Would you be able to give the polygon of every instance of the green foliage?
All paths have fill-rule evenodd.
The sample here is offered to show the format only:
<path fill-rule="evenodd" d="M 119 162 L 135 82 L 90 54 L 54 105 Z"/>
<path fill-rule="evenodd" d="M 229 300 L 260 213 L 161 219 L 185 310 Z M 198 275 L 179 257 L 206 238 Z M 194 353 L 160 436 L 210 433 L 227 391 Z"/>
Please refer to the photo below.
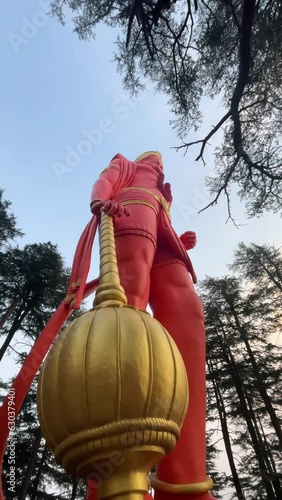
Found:
<path fill-rule="evenodd" d="M 31 348 L 48 320 L 65 296 L 69 280 L 69 269 L 65 267 L 64 262 L 56 246 L 50 242 L 44 243 L 29 244 L 21 248 L 12 244 L 11 240 L 21 234 L 16 227 L 16 218 L 9 212 L 10 202 L 0 199 L 0 224 L 3 229 L 0 251 L 0 333 L 5 339 L 0 349 L 0 359 L 4 355 L 15 335 L 18 340 L 27 340 Z M 26 397 L 21 411 L 17 419 L 13 437 L 16 441 L 16 483 L 15 492 L 9 490 L 10 485 L 7 481 L 10 468 L 8 461 L 9 447 L 6 452 L 3 465 L 3 479 L 4 491 L 7 499 L 12 498 L 35 500 L 39 498 L 48 500 L 79 499 L 85 498 L 86 486 L 83 482 L 78 482 L 73 478 L 65 473 L 55 462 L 53 454 L 48 449 L 40 431 L 35 400 L 36 396 L 36 382 L 32 386 Z M 27 354 L 21 348 L 19 353 L 13 347 L 14 359 L 17 363 L 22 364 Z M 0 403 L 11 384 L 0 380 Z M 71 316 L 77 316 L 81 311 L 75 313 Z"/>
<path fill-rule="evenodd" d="M 21 248 L 12 245 L 9 241 L 23 234 L 16 228 L 16 219 L 10 211 L 10 202 L 1 198 L 4 191 L 0 190 L 0 227 L 2 228 L 0 244 L 0 334 L 6 338 L 0 350 L 1 359 L 15 333 L 19 330 L 30 338 L 35 339 L 41 331 L 50 315 L 57 307 L 63 298 L 67 289 L 69 277 L 69 271 L 65 266 L 62 258 L 58 251 L 57 247 L 50 242 L 45 243 L 29 244 Z"/>
<path fill-rule="evenodd" d="M 16 218 L 10 210 L 11 202 L 5 199 L 3 195 L 4 193 L 3 189 L 0 189 L 0 249 L 7 246 L 10 242 L 10 241 L 15 239 L 15 238 L 23 236 L 23 233 L 17 228 L 16 223 Z"/>
<path fill-rule="evenodd" d="M 215 150 L 215 176 L 206 180 L 213 197 L 212 206 L 221 194 L 226 195 L 229 216 L 231 217 L 230 198 L 230 189 L 233 183 L 237 186 L 239 197 L 246 202 L 249 216 L 261 215 L 265 210 L 281 212 L 281 199 L 282 161 L 281 151 L 282 69 L 282 39 L 280 35 L 282 23 L 282 5 L 280 0 L 208 0 L 187 0 L 117 1 L 79 0 L 51 0 L 52 13 L 63 23 L 66 9 L 71 11 L 76 32 L 82 40 L 94 37 L 96 25 L 102 22 L 109 26 L 119 28 L 115 58 L 119 69 L 123 76 L 124 86 L 133 94 L 139 91 L 148 80 L 152 81 L 156 89 L 166 94 L 172 111 L 176 115 L 173 124 L 182 140 L 184 151 L 195 143 L 201 147 L 196 160 L 204 159 L 204 152 L 211 138 L 219 129 L 223 129 L 223 142 Z M 213 98 L 219 96 L 226 111 L 207 135 L 195 141 L 188 140 L 191 128 L 198 129 L 201 123 L 202 115 L 200 106 L 202 98 L 207 96 Z"/>
<path fill-rule="evenodd" d="M 202 283 L 200 288 L 206 316 L 208 381 L 208 418 L 213 430 L 217 429 L 220 424 L 232 474 L 227 479 L 227 484 L 236 486 L 236 494 L 231 498 L 263 498 L 271 499 L 280 498 L 282 492 L 281 461 L 282 432 L 281 367 L 281 346 L 276 343 L 281 331 L 281 313 L 276 311 L 282 297 L 282 276 L 280 272 L 282 264 L 282 257 L 278 248 L 254 245 L 247 246 L 242 243 L 238 248 L 231 268 L 238 276 L 226 276 L 222 278 L 206 278 Z"/>
<path fill-rule="evenodd" d="M 0 351 L 0 360 L 2 358 L 16 332 L 20 331 L 22 335 L 35 340 L 51 315 L 63 299 L 66 293 L 69 279 L 69 270 L 65 266 L 56 246 L 51 243 L 27 244 L 23 249 L 16 247 L 0 253 L 0 313 L 1 335 L 6 337 Z"/>
<path fill-rule="evenodd" d="M 61 292 L 67 288 L 68 270 L 64 270 L 64 264 L 61 256 L 58 252 L 57 247 L 50 242 L 45 243 L 33 244 L 26 245 L 23 249 L 15 247 L 1 254 L 0 272 L 2 287 L 0 293 L 4 299 L 5 294 L 13 299 L 19 296 L 34 309 L 39 308 L 42 303 L 48 305 L 49 308 L 53 308 L 59 303 L 56 294 L 59 288 Z"/>
<path fill-rule="evenodd" d="M 60 500 L 71 498 L 74 479 L 55 463 L 54 455 L 47 447 L 44 439 L 41 435 L 37 414 L 36 401 L 36 382 L 32 386 L 25 400 L 20 414 L 17 419 L 15 432 L 16 438 L 16 465 L 17 469 L 15 493 L 9 493 L 7 480 L 8 478 L 9 466 L 7 461 L 8 454 L 5 455 L 3 467 L 3 482 L 4 492 L 7 499 L 16 497 L 22 499 L 21 494 L 25 485 L 27 489 L 25 498 L 31 500 L 41 499 Z M 79 481 L 77 487 L 75 500 L 85 499 L 86 490 L 86 486 L 83 481 Z M 26 483 L 27 476 L 30 476 L 27 486 Z M 34 462 L 30 471 L 30 464 L 34 461 Z"/>

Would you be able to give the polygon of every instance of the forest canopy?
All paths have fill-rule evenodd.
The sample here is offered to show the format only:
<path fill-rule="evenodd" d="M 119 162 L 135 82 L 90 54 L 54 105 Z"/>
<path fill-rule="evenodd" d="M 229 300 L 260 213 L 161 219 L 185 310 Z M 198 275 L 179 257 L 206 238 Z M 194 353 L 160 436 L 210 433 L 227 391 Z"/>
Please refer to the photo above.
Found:
<path fill-rule="evenodd" d="M 282 75 L 282 39 L 281 35 L 282 5 L 280 0 L 150 0 L 141 1 L 51 0 L 51 12 L 64 23 L 66 12 L 70 10 L 73 15 L 74 29 L 83 40 L 95 37 L 95 29 L 100 22 L 119 29 L 115 58 L 123 79 L 124 86 L 132 93 L 138 92 L 144 86 L 144 79 L 152 81 L 156 89 L 164 93 L 175 117 L 173 124 L 182 143 L 176 148 L 184 151 L 196 144 L 198 148 L 197 160 L 204 160 L 209 141 L 221 129 L 224 134 L 220 144 L 214 151 L 214 176 L 206 180 L 213 198 L 209 206 L 217 203 L 220 195 L 225 194 L 230 217 L 230 192 L 232 184 L 236 185 L 239 197 L 245 202 L 249 216 L 260 216 L 264 211 L 281 212 L 282 206 L 281 191 L 282 169 L 281 143 Z M 200 104 L 204 95 L 213 98 L 219 95 L 224 109 L 223 114 L 205 137 L 201 135 L 202 110 Z M 192 128 L 196 130 L 199 138 L 189 142 L 189 132 Z"/>

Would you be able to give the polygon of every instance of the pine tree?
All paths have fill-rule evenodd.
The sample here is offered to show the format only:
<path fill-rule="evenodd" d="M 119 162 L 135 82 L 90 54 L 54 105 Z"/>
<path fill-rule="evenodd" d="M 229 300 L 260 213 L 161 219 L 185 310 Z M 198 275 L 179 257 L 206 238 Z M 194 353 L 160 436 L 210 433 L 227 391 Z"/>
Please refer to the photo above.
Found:
<path fill-rule="evenodd" d="M 65 267 L 62 258 L 57 249 L 56 245 L 49 242 L 43 243 L 26 245 L 23 249 L 13 248 L 3 253 L 0 265 L 0 281 L 1 317 L 0 321 L 2 325 L 1 334 L 6 337 L 0 350 L 0 360 L 2 359 L 16 332 L 20 330 L 23 334 L 34 340 L 46 324 L 48 318 L 64 297 L 68 286 L 69 272 Z"/>
<path fill-rule="evenodd" d="M 203 282 L 201 287 L 206 316 L 207 341 L 208 379 L 210 397 L 213 401 L 213 416 L 217 408 L 237 497 L 248 498 L 248 493 L 259 491 L 263 498 L 274 499 L 282 495 L 281 485 L 277 471 L 281 465 L 281 459 L 278 455 L 279 441 L 275 421 L 280 428 L 281 404 L 281 397 L 276 395 L 280 384 L 277 378 L 278 362 L 278 348 L 271 343 L 269 337 L 273 331 L 277 331 L 277 316 L 273 315 L 271 300 L 263 294 L 254 293 L 249 286 L 243 289 L 241 280 L 231 277 L 225 277 L 220 279 L 208 278 Z M 246 462 L 253 473 L 246 477 Z M 241 459 L 235 465 L 234 454 Z M 262 324 L 265 316 L 267 317 L 267 325 Z M 275 379 L 275 388 L 272 384 Z"/>
<path fill-rule="evenodd" d="M 0 188 L 0 260 L 1 258 L 1 252 L 8 247 L 10 243 L 14 241 L 15 239 L 23 236 L 22 231 L 17 228 L 16 219 L 14 215 L 10 209 L 12 203 L 4 198 L 4 190 Z"/>
<path fill-rule="evenodd" d="M 9 211 L 10 203 L 2 199 L 2 191 L 0 191 L 0 227 L 1 231 L 0 246 L 0 327 L 4 342 L 0 350 L 0 358 L 2 358 L 16 333 L 18 339 L 26 338 L 32 346 L 51 315 L 64 298 L 67 290 L 69 279 L 69 271 L 66 267 L 56 245 L 49 242 L 24 245 L 22 249 L 15 245 L 14 239 L 22 234 L 16 227 L 16 219 Z M 65 473 L 55 462 L 53 454 L 48 449 L 42 436 L 38 420 L 35 400 L 36 386 L 36 381 L 27 396 L 16 422 L 15 438 L 16 442 L 16 481 L 15 492 L 9 489 L 9 443 L 5 454 L 3 468 L 3 477 L 4 491 L 7 499 L 14 498 L 34 500 L 38 499 L 61 500 L 66 498 L 79 499 L 85 499 L 86 485 L 82 482 Z M 11 384 L 0 381 L 0 402 L 4 396 Z M 14 357 L 16 363 L 22 363 L 26 356 L 26 352 L 18 352 Z M 72 319 L 83 312 L 83 306 L 79 311 L 75 311 L 72 315 Z"/>
<path fill-rule="evenodd" d="M 47 447 L 44 439 L 41 434 L 40 428 L 37 415 L 36 398 L 36 388 L 37 382 L 35 382 L 26 398 L 21 411 L 16 422 L 16 465 L 17 469 L 15 494 L 9 494 L 7 481 L 8 477 L 9 466 L 7 461 L 8 457 L 8 451 L 5 456 L 3 467 L 3 480 L 4 492 L 7 499 L 16 497 L 20 500 L 26 499 L 33 500 L 41 499 L 60 500 L 71 498 L 71 494 L 75 500 L 85 499 L 86 487 L 85 482 L 74 479 L 55 463 L 54 455 Z"/>

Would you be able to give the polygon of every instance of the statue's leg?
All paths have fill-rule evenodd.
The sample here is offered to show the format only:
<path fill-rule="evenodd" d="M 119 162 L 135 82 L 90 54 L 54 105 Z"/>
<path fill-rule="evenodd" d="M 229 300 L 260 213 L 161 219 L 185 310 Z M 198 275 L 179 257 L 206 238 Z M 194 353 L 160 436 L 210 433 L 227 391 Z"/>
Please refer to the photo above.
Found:
<path fill-rule="evenodd" d="M 150 274 L 155 252 L 155 247 L 151 239 L 139 235 L 127 234 L 116 237 L 116 250 L 118 266 L 121 284 L 125 290 L 129 305 L 133 305 L 145 311 L 149 301 L 150 279 Z"/>
<path fill-rule="evenodd" d="M 189 387 L 189 406 L 187 415 L 181 431 L 181 436 L 174 450 L 157 466 L 157 478 L 162 482 L 176 485 L 183 484 L 191 485 L 199 482 L 203 491 L 209 489 L 206 480 L 206 442 L 205 431 L 206 405 L 205 400 L 206 396 L 205 381 L 205 334 L 203 310 L 200 300 L 195 291 L 186 267 L 179 262 L 175 262 L 155 268 L 151 272 L 150 304 L 155 318 L 159 320 L 172 336 L 182 355 L 187 371 Z M 163 485 L 160 485 L 160 489 L 156 489 L 155 496 L 156 500 L 172 500 L 191 499 L 204 500 L 213 499 L 212 495 L 208 492 L 200 494 L 196 486 L 197 494 L 189 493 L 177 494 L 161 491 Z"/>

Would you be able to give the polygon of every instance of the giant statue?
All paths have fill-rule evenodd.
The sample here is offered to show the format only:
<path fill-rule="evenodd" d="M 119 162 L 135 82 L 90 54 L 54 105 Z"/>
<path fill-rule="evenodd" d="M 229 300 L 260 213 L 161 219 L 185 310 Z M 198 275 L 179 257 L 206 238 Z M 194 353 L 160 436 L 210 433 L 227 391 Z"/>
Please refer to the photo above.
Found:
<path fill-rule="evenodd" d="M 188 413 L 182 428 L 180 438 L 174 450 L 162 460 L 152 481 L 155 489 L 155 499 L 160 500 L 181 499 L 182 494 L 191 500 L 206 500 L 214 498 L 208 491 L 212 485 L 206 474 L 205 409 L 205 338 L 204 319 L 202 305 L 193 285 L 196 281 L 196 276 L 187 252 L 196 245 L 196 236 L 194 232 L 189 231 L 178 237 L 171 225 L 170 210 L 172 199 L 170 184 L 164 182 L 164 175 L 161 153 L 150 151 L 141 155 L 133 163 L 118 153 L 113 159 L 94 184 L 91 199 L 91 211 L 98 217 L 101 207 L 108 214 L 114 217 L 114 230 L 119 274 L 129 303 L 145 310 L 149 303 L 155 318 L 159 320 L 172 336 L 182 355 L 188 376 L 190 400 Z"/>
<path fill-rule="evenodd" d="M 145 479 L 140 480 L 141 498 L 147 491 L 147 472 L 153 464 L 158 462 L 156 473 L 149 476 L 157 500 L 212 500 L 212 481 L 206 473 L 205 398 L 205 335 L 203 309 L 200 300 L 195 291 L 196 275 L 187 252 L 196 245 L 196 234 L 190 230 L 178 237 L 171 224 L 170 211 L 172 200 L 170 185 L 164 182 L 162 157 L 159 152 L 148 151 L 132 162 L 120 154 L 116 155 L 93 186 L 90 205 L 93 216 L 80 238 L 74 258 L 70 283 L 66 298 L 49 321 L 36 342 L 14 382 L 15 414 L 19 411 L 29 387 L 58 332 L 73 309 L 79 309 L 82 299 L 97 289 L 93 309 L 76 320 L 70 330 L 60 335 L 52 355 L 45 362 L 42 372 L 38 398 L 40 423 L 48 444 L 54 451 L 57 460 L 70 472 L 82 470 L 80 477 L 88 478 L 87 500 L 97 500 L 97 488 L 88 471 L 95 456 L 99 465 L 106 452 L 116 452 L 116 443 L 126 439 L 122 444 L 123 460 L 127 468 L 122 480 L 114 478 L 100 489 L 100 498 L 132 498 L 121 483 L 133 481 L 130 469 L 133 455 L 128 455 L 129 440 L 140 454 L 135 466 L 137 482 L 140 466 L 144 468 Z M 91 260 L 92 244 L 100 222 L 100 278 L 86 282 Z M 4 452 L 9 433 L 8 417 L 9 413 L 7 397 L 0 409 L 1 436 L 0 441 L 0 459 Z M 133 378 L 127 386 L 144 398 L 140 419 L 135 410 L 138 405 L 122 386 L 121 379 L 127 380 Z M 135 326 L 138 338 L 150 359 L 148 364 L 143 358 L 136 339 L 129 348 Z M 111 407 L 117 399 L 118 415 L 114 422 L 107 422 L 108 415 L 117 411 Z M 151 323 L 144 312 L 149 304 L 157 323 Z M 84 417 L 75 410 L 89 404 L 89 399 L 93 400 Z M 187 388 L 186 373 L 189 386 L 189 402 L 188 413 L 184 395 Z M 88 365 L 78 366 L 77 358 L 90 359 Z M 90 391 L 84 402 L 80 398 L 87 384 Z M 115 344 L 116 348 L 105 345 L 105 335 Z M 146 335 L 154 339 L 152 345 L 142 340 Z M 62 399 L 67 402 L 63 411 L 58 411 Z M 120 311 L 126 302 L 129 306 L 122 315 Z M 87 382 L 87 374 L 91 371 L 93 379 Z M 87 355 L 85 349 L 90 343 L 92 347 Z M 112 219 L 111 226 L 105 219 L 108 215 Z M 90 331 L 95 322 L 96 334 Z M 57 401 L 54 394 L 60 392 L 61 396 Z M 170 343 L 167 331 L 176 345 Z M 107 401 L 105 391 L 112 394 Z M 97 364 L 94 357 L 99 353 Z M 118 357 L 118 370 L 115 364 Z"/>

